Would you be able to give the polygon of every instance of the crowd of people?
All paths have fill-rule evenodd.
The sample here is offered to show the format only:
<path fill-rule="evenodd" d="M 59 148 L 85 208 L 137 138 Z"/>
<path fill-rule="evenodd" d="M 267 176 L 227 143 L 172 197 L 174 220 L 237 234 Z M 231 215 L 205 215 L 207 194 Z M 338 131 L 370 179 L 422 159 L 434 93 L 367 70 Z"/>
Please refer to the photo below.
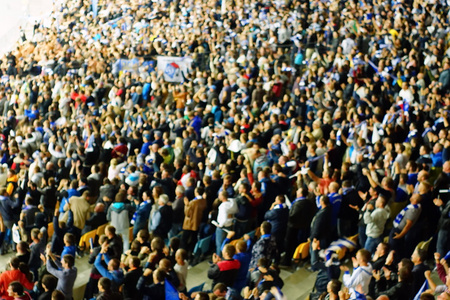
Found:
<path fill-rule="evenodd" d="M 89 243 L 92 272 L 86 284 L 85 299 L 283 299 L 279 265 L 290 266 L 297 245 L 310 241 L 311 271 L 318 271 L 313 298 L 328 299 L 419 299 L 450 299 L 450 275 L 448 264 L 450 245 L 450 134 L 448 110 L 450 103 L 450 65 L 448 45 L 449 3 L 435 0 L 365 1 L 207 1 L 71 0 L 55 1 L 53 14 L 23 34 L 15 49 L 1 58 L 0 107 L 1 138 L 0 161 L 0 228 L 1 254 L 17 251 L 0 278 L 1 299 L 72 299 L 77 272 L 74 261 L 82 250 L 77 247 L 82 236 L 109 222 L 104 234 Z M 189 293 L 186 284 L 189 266 L 204 258 L 194 250 L 198 242 L 210 241 L 212 256 L 207 276 L 213 283 L 212 290 Z M 165 71 L 157 68 L 158 56 L 190 57 L 191 64 L 178 83 L 165 81 Z M 331 243 L 357 235 L 359 249 L 353 259 L 353 273 L 327 249 Z M 435 266 L 442 284 L 434 283 L 431 272 Z M 48 224 L 52 222 L 53 235 L 48 238 Z"/>

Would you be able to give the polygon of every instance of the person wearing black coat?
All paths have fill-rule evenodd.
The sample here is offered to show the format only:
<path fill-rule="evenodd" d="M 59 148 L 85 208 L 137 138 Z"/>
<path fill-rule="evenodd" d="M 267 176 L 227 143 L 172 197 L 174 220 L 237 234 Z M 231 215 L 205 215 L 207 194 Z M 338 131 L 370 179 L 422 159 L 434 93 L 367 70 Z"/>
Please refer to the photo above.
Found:
<path fill-rule="evenodd" d="M 129 263 L 129 270 L 125 273 L 124 277 L 122 293 L 124 299 L 129 299 L 138 300 L 142 299 L 142 294 L 138 292 L 137 288 L 137 284 L 140 278 L 143 274 L 142 268 L 140 266 L 141 262 L 139 258 L 135 257 L 130 257 L 128 261 Z"/>
<path fill-rule="evenodd" d="M 330 233 L 332 213 L 332 209 L 329 200 L 328 196 L 325 195 L 320 198 L 320 202 L 321 208 L 316 214 L 313 219 L 311 225 L 311 230 L 310 239 L 311 241 L 318 240 L 320 248 L 326 249 L 330 243 Z"/>
<path fill-rule="evenodd" d="M 163 269 L 158 269 L 153 272 L 153 283 L 149 285 L 147 283 L 150 279 L 150 274 L 152 274 L 151 269 L 145 269 L 143 276 L 141 276 L 137 284 L 137 289 L 143 296 L 143 300 L 154 300 L 165 299 L 165 273 Z"/>
<path fill-rule="evenodd" d="M 269 210 L 265 213 L 264 217 L 265 221 L 271 222 L 272 228 L 272 233 L 276 239 L 276 243 L 281 251 L 284 245 L 283 240 L 286 234 L 287 222 L 288 222 L 289 210 L 285 202 L 285 198 L 283 195 L 279 195 L 272 204 Z"/>
<path fill-rule="evenodd" d="M 379 273 L 375 273 L 374 276 L 377 282 L 375 286 L 375 290 L 376 296 L 384 295 L 388 296 L 390 300 L 396 300 L 411 299 L 411 284 L 410 282 L 411 274 L 410 270 L 406 267 L 402 267 L 399 271 L 398 281 L 395 285 L 391 286 L 387 285 L 386 290 L 381 290 L 379 282 L 381 282 Z"/>
<path fill-rule="evenodd" d="M 97 203 L 94 209 L 94 213 L 92 214 L 91 214 L 90 218 L 86 220 L 85 226 L 83 230 L 82 231 L 82 235 L 90 231 L 97 229 L 98 227 L 107 223 L 107 216 L 105 210 L 105 205 L 102 203 Z"/>
<path fill-rule="evenodd" d="M 357 191 L 353 187 L 350 181 L 347 180 L 342 183 L 342 201 L 340 209 L 338 216 L 338 233 L 339 237 L 347 237 L 355 235 L 357 233 L 359 216 L 359 212 L 351 207 L 357 207 L 361 208 L 364 204 L 363 200 L 359 196 Z"/>
<path fill-rule="evenodd" d="M 296 247 L 301 243 L 306 242 L 306 241 L 310 234 L 310 226 L 317 209 L 314 202 L 307 198 L 308 194 L 308 190 L 302 187 L 297 190 L 297 198 L 292 202 L 288 217 L 287 230 L 285 240 L 285 245 L 286 255 L 283 264 L 290 265 L 292 257 Z"/>

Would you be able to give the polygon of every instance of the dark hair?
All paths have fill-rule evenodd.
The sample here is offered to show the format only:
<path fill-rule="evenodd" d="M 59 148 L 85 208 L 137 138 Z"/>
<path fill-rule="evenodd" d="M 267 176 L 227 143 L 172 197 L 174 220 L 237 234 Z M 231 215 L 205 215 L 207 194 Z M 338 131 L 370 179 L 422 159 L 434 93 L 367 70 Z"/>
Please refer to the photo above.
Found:
<path fill-rule="evenodd" d="M 110 260 L 113 270 L 118 270 L 120 266 L 120 261 L 116 258 L 114 258 Z"/>
<path fill-rule="evenodd" d="M 236 251 L 235 247 L 234 246 L 230 244 L 226 244 L 223 249 L 223 251 L 230 257 L 228 258 L 232 258 L 235 255 Z"/>
<path fill-rule="evenodd" d="M 410 280 L 411 276 L 411 270 L 408 269 L 408 267 L 401 267 L 399 271 L 399 277 L 403 282 L 408 281 Z"/>
<path fill-rule="evenodd" d="M 416 249 L 417 256 L 419 257 L 420 261 L 420 262 L 424 262 L 426 260 L 427 256 L 427 252 L 423 249 Z"/>
<path fill-rule="evenodd" d="M 56 290 L 52 292 L 51 299 L 54 300 L 65 300 L 65 295 L 61 292 L 57 290 Z"/>
<path fill-rule="evenodd" d="M 143 229 L 139 230 L 139 231 L 137 235 L 141 237 L 144 241 L 148 241 L 150 237 L 149 233 L 147 229 Z"/>
<path fill-rule="evenodd" d="M 42 281 L 42 285 L 46 285 L 44 286 L 50 291 L 52 291 L 56 289 L 57 283 L 57 279 L 53 275 L 47 274 L 43 276 Z"/>
<path fill-rule="evenodd" d="M 155 274 L 157 281 L 162 282 L 164 282 L 166 276 L 166 272 L 162 269 L 158 268 L 159 269 L 156 269 L 154 274 Z"/>
<path fill-rule="evenodd" d="M 270 234 L 272 229 L 272 227 L 271 223 L 270 223 L 266 221 L 263 221 L 261 225 L 261 229 L 263 230 L 264 234 Z"/>
<path fill-rule="evenodd" d="M 339 292 L 342 286 L 342 282 L 336 279 L 333 279 L 330 281 L 331 285 L 330 287 L 333 294 L 338 295 Z"/>
<path fill-rule="evenodd" d="M 181 242 L 180 238 L 176 237 L 173 237 L 170 239 L 169 246 L 173 251 L 177 251 L 180 247 Z"/>
<path fill-rule="evenodd" d="M 10 264 L 13 269 L 19 269 L 20 263 L 20 261 L 18 257 L 12 257 L 10 261 Z"/>
<path fill-rule="evenodd" d="M 68 264 L 68 267 L 71 268 L 74 266 L 75 260 L 73 256 L 69 254 L 65 255 L 63 257 L 64 262 Z"/>
<path fill-rule="evenodd" d="M 23 295 L 24 293 L 24 288 L 21 283 L 17 281 L 14 281 L 9 284 L 9 285 L 12 289 L 13 292 L 18 294 L 19 295 Z"/>
<path fill-rule="evenodd" d="M 270 264 L 271 264 L 270 260 L 264 257 L 263 257 L 258 260 L 258 266 L 261 267 L 266 268 L 266 269 L 270 268 Z"/>
<path fill-rule="evenodd" d="M 420 296 L 420 300 L 434 300 L 435 298 L 433 294 L 427 293 L 422 293 Z"/>
<path fill-rule="evenodd" d="M 323 197 L 322 195 L 320 199 L 323 203 L 324 204 L 326 205 L 324 206 L 328 206 L 330 205 L 330 201 L 328 196 L 327 195 L 323 195 Z"/>
<path fill-rule="evenodd" d="M 197 295 L 199 296 L 199 300 L 208 300 L 210 299 L 208 294 L 205 292 L 199 292 Z"/>
<path fill-rule="evenodd" d="M 213 291 L 219 290 L 222 293 L 227 291 L 227 286 L 223 283 L 218 283 L 214 286 Z"/>
<path fill-rule="evenodd" d="M 141 261 L 138 257 L 134 256 L 133 255 L 130 259 L 130 267 L 133 267 L 138 268 L 140 265 Z"/>
<path fill-rule="evenodd" d="M 406 267 L 407 268 L 411 271 L 412 271 L 414 265 L 410 259 L 408 258 L 404 258 L 401 260 L 402 266 L 402 267 Z"/>
<path fill-rule="evenodd" d="M 111 289 L 112 283 L 110 279 L 105 277 L 101 277 L 98 282 L 101 287 L 106 291 L 111 291 Z"/>

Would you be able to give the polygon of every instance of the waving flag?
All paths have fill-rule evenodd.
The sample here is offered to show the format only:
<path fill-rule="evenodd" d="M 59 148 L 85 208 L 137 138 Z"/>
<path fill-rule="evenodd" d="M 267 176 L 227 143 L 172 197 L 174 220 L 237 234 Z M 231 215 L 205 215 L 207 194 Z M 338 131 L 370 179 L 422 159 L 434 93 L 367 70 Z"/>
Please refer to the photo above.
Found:
<path fill-rule="evenodd" d="M 175 287 L 166 279 L 165 280 L 165 300 L 179 300 L 179 294 Z"/>

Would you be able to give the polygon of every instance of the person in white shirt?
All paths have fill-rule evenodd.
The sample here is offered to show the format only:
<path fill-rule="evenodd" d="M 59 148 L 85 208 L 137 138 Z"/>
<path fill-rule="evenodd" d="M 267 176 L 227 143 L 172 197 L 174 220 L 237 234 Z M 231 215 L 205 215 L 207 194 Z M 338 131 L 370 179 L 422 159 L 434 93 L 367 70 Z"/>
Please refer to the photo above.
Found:
<path fill-rule="evenodd" d="M 221 202 L 218 208 L 217 224 L 216 233 L 216 251 L 217 255 L 221 255 L 222 244 L 226 236 L 228 230 L 232 230 L 233 222 L 234 218 L 234 214 L 238 212 L 238 207 L 235 198 L 228 199 L 228 193 L 224 190 L 219 193 L 218 197 Z"/>
<path fill-rule="evenodd" d="M 349 268 L 346 266 L 341 266 L 341 270 L 345 272 L 343 276 L 343 282 L 345 286 L 349 289 L 350 293 L 350 299 L 356 299 L 358 291 L 355 289 L 361 290 L 366 295 L 369 291 L 369 284 L 372 277 L 372 273 L 373 269 L 369 262 L 371 258 L 370 252 L 365 249 L 360 249 L 356 254 L 356 258 L 354 257 L 352 258 L 354 270 L 350 276 Z"/>
<path fill-rule="evenodd" d="M 186 290 L 186 283 L 188 272 L 188 265 L 189 265 L 186 259 L 187 258 L 187 254 L 186 250 L 182 249 L 178 249 L 175 254 L 175 257 L 176 263 L 174 267 L 174 270 L 176 273 L 180 282 L 180 286 L 179 284 L 178 289 L 181 293 L 182 292 Z"/>

